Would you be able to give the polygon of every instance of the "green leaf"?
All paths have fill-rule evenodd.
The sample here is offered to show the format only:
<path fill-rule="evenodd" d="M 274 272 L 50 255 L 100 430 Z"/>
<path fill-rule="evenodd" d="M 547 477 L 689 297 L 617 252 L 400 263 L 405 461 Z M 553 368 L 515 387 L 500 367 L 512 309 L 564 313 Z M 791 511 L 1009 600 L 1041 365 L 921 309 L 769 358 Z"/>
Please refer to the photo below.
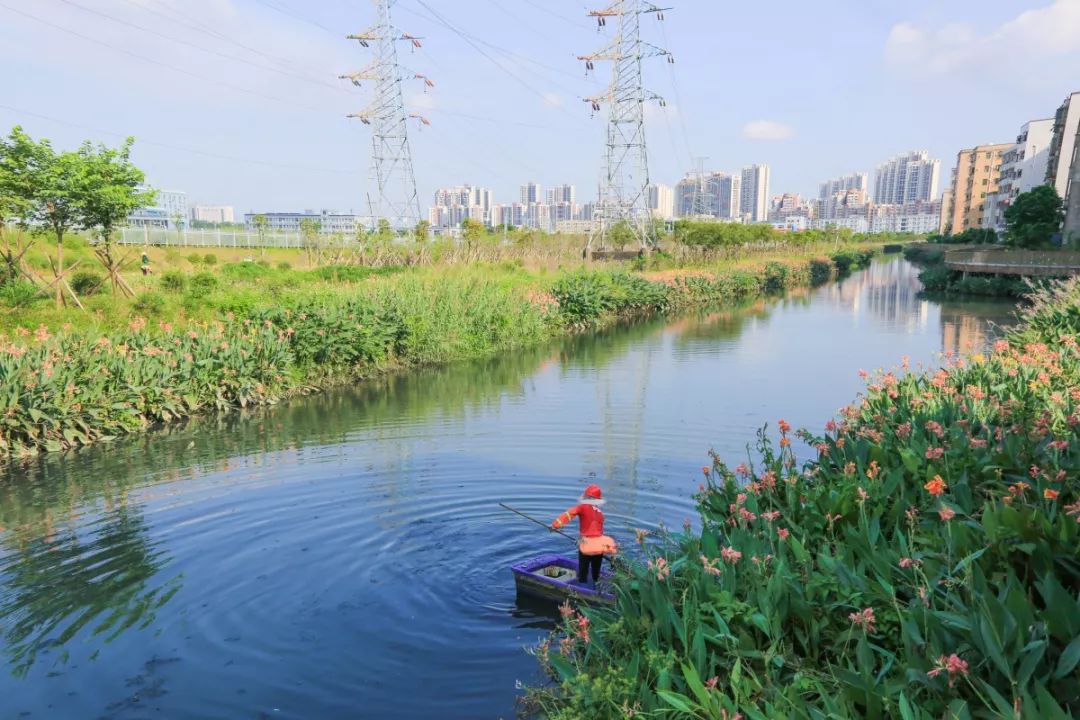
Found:
<path fill-rule="evenodd" d="M 908 700 L 904 692 L 902 691 L 899 697 L 899 708 L 902 720 L 916 720 L 916 717 Z"/>
<path fill-rule="evenodd" d="M 962 559 L 955 567 L 953 572 L 957 574 L 970 564 L 982 556 L 989 548 L 983 548 L 971 553 Z"/>
<path fill-rule="evenodd" d="M 1058 663 L 1053 675 L 1054 679 L 1061 679 L 1073 671 L 1080 659 L 1080 635 L 1072 640 L 1059 657 Z"/>
<path fill-rule="evenodd" d="M 689 698 L 681 694 L 670 691 L 660 690 L 657 695 L 666 703 L 681 712 L 693 715 L 697 715 L 696 711 Z"/>
<path fill-rule="evenodd" d="M 560 677 L 562 681 L 568 680 L 578 674 L 572 664 L 562 656 L 557 653 L 549 653 L 549 661 Z"/>
<path fill-rule="evenodd" d="M 701 703 L 706 706 L 709 704 L 709 693 L 703 684 L 697 671 L 689 664 L 684 663 L 681 665 L 683 674 L 689 688 Z"/>

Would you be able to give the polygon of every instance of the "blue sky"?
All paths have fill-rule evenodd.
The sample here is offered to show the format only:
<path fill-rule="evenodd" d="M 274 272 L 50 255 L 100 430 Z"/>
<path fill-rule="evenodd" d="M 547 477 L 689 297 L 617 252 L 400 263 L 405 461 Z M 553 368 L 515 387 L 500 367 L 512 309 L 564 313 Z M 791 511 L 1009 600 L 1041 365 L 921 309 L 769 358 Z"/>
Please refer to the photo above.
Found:
<path fill-rule="evenodd" d="M 772 165 L 772 192 L 816 193 L 817 182 L 855 170 L 868 171 L 891 154 L 922 148 L 943 159 L 943 183 L 960 147 L 1011 140 L 1025 120 L 1050 116 L 1067 93 L 1080 89 L 1080 0 L 858 0 L 721 2 L 717 0 L 671 0 L 663 22 L 644 18 L 644 36 L 673 53 L 677 64 L 649 61 L 645 83 L 669 104 L 647 110 L 651 173 L 655 181 L 672 185 L 699 155 L 710 169 L 728 170 L 763 161 Z M 0 0 L 0 129 L 17 124 L 66 148 L 86 139 L 115 143 L 123 133 L 136 136 L 136 158 L 155 187 L 186 190 L 194 203 L 234 205 L 238 211 L 325 208 L 362 210 L 369 183 L 368 128 L 343 116 L 366 106 L 367 95 L 335 79 L 368 63 L 365 51 L 342 37 L 369 26 L 375 13 L 367 0 Z M 523 182 L 575 183 L 582 201 L 594 197 L 605 125 L 580 98 L 595 93 L 608 76 L 603 65 L 588 79 L 576 56 L 605 44 L 582 0 L 397 0 L 394 21 L 403 31 L 425 37 L 422 51 L 400 48 L 403 64 L 434 79 L 435 89 L 410 88 L 409 109 L 430 119 L 431 126 L 411 126 L 421 204 L 427 206 L 436 187 L 467 182 L 493 188 L 497 202 L 515 200 Z M 457 33 L 434 19 L 432 9 L 452 24 Z"/>

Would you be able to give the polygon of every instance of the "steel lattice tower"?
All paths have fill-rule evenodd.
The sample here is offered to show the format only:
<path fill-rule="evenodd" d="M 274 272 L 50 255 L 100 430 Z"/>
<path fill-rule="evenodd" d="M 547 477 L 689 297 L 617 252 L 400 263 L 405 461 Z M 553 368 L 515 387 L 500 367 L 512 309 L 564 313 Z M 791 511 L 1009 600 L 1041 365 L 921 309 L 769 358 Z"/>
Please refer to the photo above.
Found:
<path fill-rule="evenodd" d="M 606 27 L 609 17 L 617 22 L 616 33 L 610 44 L 593 55 L 578 56 L 586 63 L 586 70 L 593 70 L 594 60 L 612 61 L 612 80 L 605 94 L 585 99 L 596 112 L 604 102 L 609 105 L 603 173 L 594 219 L 598 221 L 600 248 L 605 247 L 607 235 L 614 226 L 626 222 L 644 249 L 656 243 L 651 231 L 651 214 L 648 204 L 649 173 L 644 121 L 644 104 L 646 100 L 656 100 L 664 104 L 662 97 L 644 90 L 642 75 L 642 58 L 663 55 L 672 63 L 672 57 L 668 51 L 641 41 L 641 15 L 653 14 L 661 20 L 665 9 L 640 0 L 616 0 L 604 9 L 590 12 L 588 16 L 597 18 L 600 28 Z M 589 239 L 590 249 L 595 239 L 594 233 Z"/>
<path fill-rule="evenodd" d="M 428 125 L 427 120 L 418 115 L 406 115 L 402 89 L 403 82 L 408 79 L 421 79 L 429 87 L 433 83 L 423 75 L 404 71 L 398 63 L 397 43 L 404 40 L 419 48 L 421 39 L 396 30 L 391 19 L 391 8 L 395 0 L 373 0 L 377 13 L 377 23 L 364 33 L 347 36 L 364 47 L 374 48 L 374 59 L 365 69 L 341 76 L 358 86 L 364 81 L 374 82 L 374 96 L 368 107 L 362 112 L 348 115 L 372 126 L 372 173 L 376 188 L 374 197 L 369 193 L 368 202 L 373 225 L 384 217 L 396 228 L 413 228 L 421 217 L 407 129 L 408 118 L 415 118 Z"/>

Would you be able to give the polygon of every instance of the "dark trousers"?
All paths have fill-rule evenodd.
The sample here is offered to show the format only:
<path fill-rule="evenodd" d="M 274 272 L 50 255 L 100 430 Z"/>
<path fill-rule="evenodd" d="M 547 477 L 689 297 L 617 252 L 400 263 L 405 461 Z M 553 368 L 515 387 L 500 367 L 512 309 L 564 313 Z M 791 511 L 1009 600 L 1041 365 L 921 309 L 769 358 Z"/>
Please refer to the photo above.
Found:
<path fill-rule="evenodd" d="M 594 582 L 598 580 L 600 576 L 603 558 L 603 555 L 585 555 L 579 551 L 578 580 L 579 583 L 585 583 L 590 570 Z"/>

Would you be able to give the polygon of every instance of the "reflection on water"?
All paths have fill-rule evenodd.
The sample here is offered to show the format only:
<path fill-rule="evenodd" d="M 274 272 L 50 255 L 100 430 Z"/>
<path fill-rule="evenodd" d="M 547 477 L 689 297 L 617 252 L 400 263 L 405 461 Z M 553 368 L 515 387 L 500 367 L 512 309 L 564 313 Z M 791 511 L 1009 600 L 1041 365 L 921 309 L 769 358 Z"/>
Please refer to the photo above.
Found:
<path fill-rule="evenodd" d="M 552 627 L 554 609 L 516 597 L 508 565 L 537 552 L 570 552 L 563 539 L 541 532 L 497 508 L 500 500 L 546 520 L 566 508 L 589 480 L 604 485 L 610 534 L 629 540 L 631 527 L 677 526 L 694 514 L 690 497 L 709 447 L 737 462 L 759 426 L 784 418 L 796 426 L 818 427 L 862 388 L 856 370 L 893 364 L 903 355 L 931 364 L 940 350 L 983 344 L 1011 313 L 1005 304 L 938 303 L 918 297 L 917 271 L 898 260 L 876 264 L 836 285 L 674 319 L 651 319 L 490 360 L 379 378 L 264 410 L 198 419 L 150 435 L 11 467 L 0 479 L 0 647 L 10 672 L 0 674 L 4 712 L 32 717 L 500 717 L 512 713 L 515 680 L 537 680 L 535 662 L 520 650 Z"/>

